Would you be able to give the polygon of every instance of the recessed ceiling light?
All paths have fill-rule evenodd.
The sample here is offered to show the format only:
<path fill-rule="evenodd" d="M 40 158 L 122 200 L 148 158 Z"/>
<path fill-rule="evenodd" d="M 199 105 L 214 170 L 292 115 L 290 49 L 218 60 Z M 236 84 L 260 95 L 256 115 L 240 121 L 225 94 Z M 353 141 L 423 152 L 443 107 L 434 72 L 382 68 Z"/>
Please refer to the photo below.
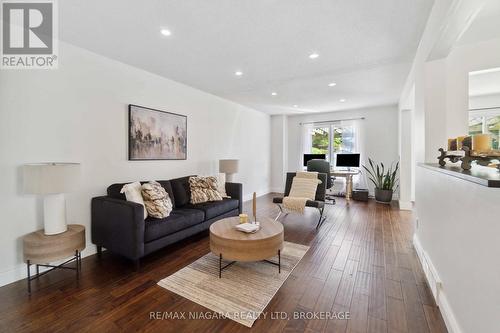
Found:
<path fill-rule="evenodd" d="M 276 92 L 272 92 L 271 94 L 272 96 L 276 96 L 278 94 Z"/>
<path fill-rule="evenodd" d="M 346 99 L 340 99 L 339 101 L 342 103 L 346 102 Z"/>
<path fill-rule="evenodd" d="M 332 82 L 328 84 L 329 87 L 333 87 L 337 85 L 335 82 Z"/>
<path fill-rule="evenodd" d="M 240 71 L 236 71 L 235 74 L 237 76 L 242 76 L 243 74 L 244 73 Z"/>
<path fill-rule="evenodd" d="M 160 31 L 162 35 L 166 36 L 170 36 L 171 35 L 171 31 L 167 29 L 161 29 L 161 31 Z"/>
<path fill-rule="evenodd" d="M 311 59 L 315 59 L 319 57 L 319 54 L 315 53 L 313 53 L 309 55 L 310 60 Z"/>
<path fill-rule="evenodd" d="M 294 108 L 298 108 L 298 105 L 293 105 Z"/>

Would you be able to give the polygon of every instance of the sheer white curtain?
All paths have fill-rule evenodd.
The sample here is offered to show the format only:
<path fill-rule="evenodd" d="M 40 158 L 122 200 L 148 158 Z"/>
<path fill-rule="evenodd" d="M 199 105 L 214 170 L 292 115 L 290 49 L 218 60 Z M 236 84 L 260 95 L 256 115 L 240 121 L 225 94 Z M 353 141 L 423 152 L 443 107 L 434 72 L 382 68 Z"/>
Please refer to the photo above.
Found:
<path fill-rule="evenodd" d="M 365 149 L 366 143 L 365 133 L 366 133 L 364 126 L 365 123 L 363 119 L 355 119 L 357 120 L 341 121 L 341 127 L 352 127 L 352 150 L 351 152 L 360 154 L 360 169 L 359 167 L 361 173 L 353 178 L 354 188 L 360 188 L 367 189 L 367 182 L 364 170 L 361 165 L 366 165 L 367 158 Z"/>
<path fill-rule="evenodd" d="M 311 153 L 312 145 L 312 138 L 313 124 L 309 123 L 310 124 L 304 123 L 302 124 L 301 125 L 301 150 L 302 154 L 306 154 Z"/>

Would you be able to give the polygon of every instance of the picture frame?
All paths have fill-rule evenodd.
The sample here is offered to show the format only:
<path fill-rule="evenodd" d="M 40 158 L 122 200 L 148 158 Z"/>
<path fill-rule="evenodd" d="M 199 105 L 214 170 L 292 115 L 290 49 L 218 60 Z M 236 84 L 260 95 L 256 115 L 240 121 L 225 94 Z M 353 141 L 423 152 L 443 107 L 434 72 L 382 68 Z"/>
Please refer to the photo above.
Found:
<path fill-rule="evenodd" d="M 187 116 L 179 114 L 146 107 L 133 104 L 128 104 L 128 161 L 135 161 L 162 160 L 187 160 Z"/>

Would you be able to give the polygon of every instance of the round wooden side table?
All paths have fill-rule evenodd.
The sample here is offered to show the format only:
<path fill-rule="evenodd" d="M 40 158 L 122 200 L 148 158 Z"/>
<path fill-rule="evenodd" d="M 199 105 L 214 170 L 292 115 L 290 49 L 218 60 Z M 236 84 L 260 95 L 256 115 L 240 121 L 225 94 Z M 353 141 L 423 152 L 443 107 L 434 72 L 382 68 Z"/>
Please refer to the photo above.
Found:
<path fill-rule="evenodd" d="M 55 269 L 71 269 L 76 271 L 76 276 L 78 280 L 81 267 L 81 252 L 85 247 L 85 228 L 83 225 L 69 224 L 66 232 L 54 235 L 45 235 L 43 229 L 29 234 L 23 237 L 23 256 L 27 266 L 27 274 L 28 292 L 31 293 L 31 281 Z M 48 263 L 64 259 L 70 257 L 72 257 L 59 265 L 51 265 Z M 36 265 L 36 275 L 32 276 L 30 268 L 32 264 Z M 49 267 L 50 269 L 41 273 L 39 271 L 39 267 Z M 76 261 L 75 267 L 69 267 L 65 264 Z"/>

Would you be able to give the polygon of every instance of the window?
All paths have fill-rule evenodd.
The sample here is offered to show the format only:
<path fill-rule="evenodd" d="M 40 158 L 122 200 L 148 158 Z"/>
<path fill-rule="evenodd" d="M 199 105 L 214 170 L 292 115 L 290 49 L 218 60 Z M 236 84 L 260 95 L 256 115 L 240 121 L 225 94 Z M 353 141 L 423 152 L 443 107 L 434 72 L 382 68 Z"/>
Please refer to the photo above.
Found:
<path fill-rule="evenodd" d="M 310 153 L 319 154 L 326 154 L 327 160 L 331 162 L 332 165 L 335 165 L 335 158 L 330 158 L 337 153 L 350 153 L 355 152 L 354 127 L 343 125 L 336 123 L 336 124 L 316 126 L 310 131 L 311 145 Z"/>
<path fill-rule="evenodd" d="M 500 120 L 500 109 L 494 109 L 492 110 L 471 110 L 469 114 L 469 135 L 480 134 L 491 134 L 492 138 L 492 149 L 499 149 Z"/>
<path fill-rule="evenodd" d="M 316 154 L 326 154 L 328 161 L 329 159 L 329 139 L 330 127 L 320 127 L 312 129 L 312 136 L 311 153 Z"/>

